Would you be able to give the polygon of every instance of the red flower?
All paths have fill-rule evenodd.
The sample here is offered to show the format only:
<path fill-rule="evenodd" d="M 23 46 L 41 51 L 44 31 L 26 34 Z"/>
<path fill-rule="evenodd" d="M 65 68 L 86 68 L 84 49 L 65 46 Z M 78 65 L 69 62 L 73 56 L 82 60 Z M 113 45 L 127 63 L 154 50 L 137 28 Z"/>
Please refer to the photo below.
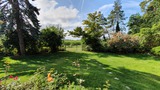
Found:
<path fill-rule="evenodd" d="M 13 78 L 15 79 L 13 80 L 18 80 L 18 76 L 17 76 Z"/>
<path fill-rule="evenodd" d="M 12 74 L 11 76 L 10 74 L 9 78 L 13 78 Z"/>

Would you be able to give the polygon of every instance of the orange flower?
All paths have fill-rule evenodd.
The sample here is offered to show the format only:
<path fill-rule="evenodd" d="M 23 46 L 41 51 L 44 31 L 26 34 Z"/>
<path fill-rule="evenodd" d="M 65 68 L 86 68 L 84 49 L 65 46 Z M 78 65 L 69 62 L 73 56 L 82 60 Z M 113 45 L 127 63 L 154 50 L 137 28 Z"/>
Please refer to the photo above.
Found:
<path fill-rule="evenodd" d="M 48 77 L 47 81 L 49 82 L 53 81 L 53 78 L 52 77 Z"/>
<path fill-rule="evenodd" d="M 49 82 L 53 81 L 53 78 L 51 77 L 51 73 L 48 73 L 47 81 Z"/>
<path fill-rule="evenodd" d="M 48 73 L 48 77 L 51 77 L 51 73 Z"/>

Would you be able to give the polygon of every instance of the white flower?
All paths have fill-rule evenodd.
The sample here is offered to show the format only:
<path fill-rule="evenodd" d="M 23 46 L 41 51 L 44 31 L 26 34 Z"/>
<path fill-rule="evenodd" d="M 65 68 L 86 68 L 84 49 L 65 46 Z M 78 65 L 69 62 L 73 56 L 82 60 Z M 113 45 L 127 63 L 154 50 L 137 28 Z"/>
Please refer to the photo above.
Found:
<path fill-rule="evenodd" d="M 116 77 L 113 79 L 118 80 L 120 79 Z"/>
<path fill-rule="evenodd" d="M 112 74 L 112 72 L 109 72 L 109 74 Z"/>

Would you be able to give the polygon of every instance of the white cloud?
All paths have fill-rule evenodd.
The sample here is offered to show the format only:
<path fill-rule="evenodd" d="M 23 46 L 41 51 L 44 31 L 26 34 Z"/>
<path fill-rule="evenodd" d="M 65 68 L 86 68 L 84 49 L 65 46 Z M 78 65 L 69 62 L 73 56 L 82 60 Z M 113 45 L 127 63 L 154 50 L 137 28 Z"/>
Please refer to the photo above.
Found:
<path fill-rule="evenodd" d="M 106 11 L 112 8 L 113 6 L 113 4 L 106 4 L 102 6 L 96 11 L 104 11 L 105 10 Z"/>
<path fill-rule="evenodd" d="M 139 12 L 136 10 L 139 10 L 140 6 L 139 7 L 140 2 L 136 1 L 127 0 L 129 1 L 124 0 L 122 3 L 122 8 L 125 12 L 125 14 L 130 14 L 128 15 L 133 14 Z M 107 16 L 113 8 L 114 2 L 113 3 L 102 5 L 104 6 L 98 7 L 100 8 L 96 11 L 102 11 L 100 12 L 104 13 L 105 16 Z"/>
<path fill-rule="evenodd" d="M 73 6 L 68 7 L 64 6 L 58 6 L 58 2 L 57 4 L 56 0 L 37 0 L 32 3 L 37 7 L 40 8 L 40 16 L 39 14 L 38 18 L 40 21 L 40 25 L 41 23 L 42 27 L 44 27 L 48 25 L 55 25 L 59 24 L 65 29 L 71 27 L 69 28 L 81 25 L 79 21 L 78 23 L 77 19 L 80 17 L 78 15 L 79 11 L 75 8 L 71 7 Z"/>
<path fill-rule="evenodd" d="M 122 5 L 123 8 L 128 8 L 126 9 L 130 8 L 132 9 L 135 8 L 139 8 L 139 6 L 140 2 L 134 1 L 128 1 L 123 4 Z"/>

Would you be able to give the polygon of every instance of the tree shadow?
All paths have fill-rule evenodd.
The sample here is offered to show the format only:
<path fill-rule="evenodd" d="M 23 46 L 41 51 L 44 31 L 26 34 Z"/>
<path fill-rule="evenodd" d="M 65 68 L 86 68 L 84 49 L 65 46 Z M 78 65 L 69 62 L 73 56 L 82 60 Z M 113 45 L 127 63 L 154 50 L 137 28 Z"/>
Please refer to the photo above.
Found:
<path fill-rule="evenodd" d="M 151 55 L 149 54 L 144 54 L 138 53 L 140 54 L 136 53 L 134 54 L 128 54 L 125 56 L 129 57 L 134 58 L 138 60 L 151 60 L 160 61 L 160 57 Z"/>
<path fill-rule="evenodd" d="M 59 52 L 57 53 L 49 54 L 37 56 L 32 56 L 18 57 L 14 56 L 10 57 L 11 59 L 16 60 L 16 63 L 10 64 L 11 69 L 10 67 L 9 73 L 15 76 L 23 76 L 27 74 L 28 75 L 32 75 L 35 71 L 36 73 L 37 68 L 39 68 L 43 66 L 44 67 L 46 67 L 46 70 L 49 70 L 50 68 L 57 67 L 62 64 L 67 65 L 68 63 L 72 63 L 72 61 L 70 60 L 84 59 L 87 57 L 87 54 L 82 53 L 68 52 Z M 2 60 L 4 58 L 1 59 L 0 64 L 3 64 L 0 66 L 1 70 L 2 68 L 4 69 L 3 63 L 5 62 L 3 61 Z M 0 73 L 4 73 L 5 72 L 0 72 Z"/>
<path fill-rule="evenodd" d="M 67 73 L 70 80 L 76 81 L 77 78 L 82 79 L 86 80 L 85 81 L 82 85 L 88 88 L 92 89 L 99 88 L 103 88 L 106 81 L 109 80 L 110 85 L 111 83 L 110 90 L 159 90 L 160 86 L 160 76 L 152 75 L 154 74 L 147 73 L 131 70 L 126 69 L 122 67 L 117 68 L 113 68 L 108 65 L 104 64 L 101 63 L 94 59 L 89 59 L 91 60 L 80 60 L 79 62 L 81 66 L 80 67 L 72 66 L 65 66 L 61 67 L 65 73 Z"/>
<path fill-rule="evenodd" d="M 160 57 L 151 55 L 149 54 L 135 53 L 131 54 L 127 53 L 129 54 L 122 54 L 108 53 L 96 53 L 94 54 L 101 58 L 102 56 L 102 58 L 109 57 L 119 57 L 123 58 L 124 57 L 128 57 L 133 58 L 137 60 L 151 60 L 160 61 Z"/>
<path fill-rule="evenodd" d="M 17 63 L 11 64 L 11 68 L 10 73 L 11 73 L 15 76 L 23 76 L 27 75 L 31 76 L 35 72 L 37 68 L 44 66 L 45 67 L 46 67 L 47 72 L 50 68 L 54 68 L 60 73 L 66 73 L 70 80 L 72 81 L 76 81 L 77 77 L 79 79 L 83 79 L 86 81 L 81 84 L 84 86 L 90 89 L 101 88 L 103 88 L 103 86 L 108 79 L 110 84 L 111 84 L 110 89 L 111 90 L 159 90 L 160 86 L 160 76 L 158 76 L 148 73 L 141 72 L 133 70 L 130 70 L 122 67 L 116 68 L 114 68 L 106 64 L 101 64 L 98 60 L 94 59 L 89 59 L 90 55 L 97 55 L 99 58 L 104 57 L 108 57 L 112 56 L 117 57 L 133 57 L 137 59 L 139 59 L 142 57 L 131 55 L 120 55 L 114 54 L 100 53 L 96 53 L 92 54 L 80 52 L 58 52 L 58 53 L 42 55 L 38 56 L 15 57 L 10 57 L 13 59 L 19 62 Z M 0 64 L 3 63 L 2 58 L 0 60 Z M 145 60 L 145 59 L 146 58 L 142 59 Z"/>
<path fill-rule="evenodd" d="M 111 72 L 113 72 L 112 77 L 114 77 L 110 79 L 111 83 L 111 85 L 114 85 L 109 89 L 117 90 L 121 89 L 122 90 L 159 90 L 160 86 L 160 76 L 155 75 L 148 73 L 141 72 L 133 70 L 129 70 L 123 67 L 121 67 L 117 69 L 113 68 L 112 68 Z"/>

